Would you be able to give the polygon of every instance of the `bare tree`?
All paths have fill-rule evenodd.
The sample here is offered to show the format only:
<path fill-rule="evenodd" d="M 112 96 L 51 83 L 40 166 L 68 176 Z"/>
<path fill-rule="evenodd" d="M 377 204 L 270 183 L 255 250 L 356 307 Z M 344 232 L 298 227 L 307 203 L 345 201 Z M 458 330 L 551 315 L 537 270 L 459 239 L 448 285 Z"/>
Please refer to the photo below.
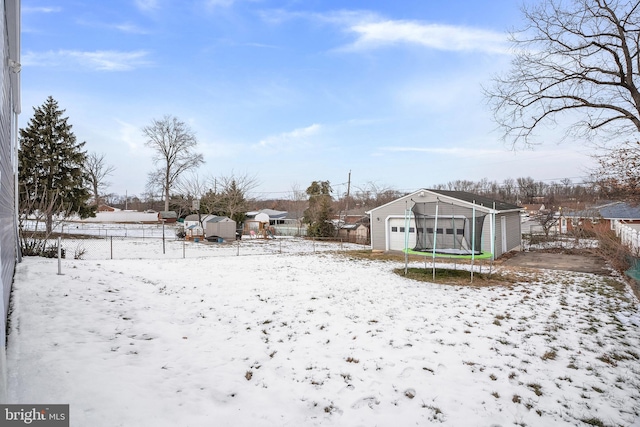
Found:
<path fill-rule="evenodd" d="M 99 206 L 103 195 L 99 194 L 111 184 L 105 180 L 116 168 L 105 163 L 105 155 L 92 152 L 87 155 L 84 166 L 84 170 L 87 177 L 87 181 L 89 189 L 92 193 L 96 210 Z"/>
<path fill-rule="evenodd" d="M 548 238 L 551 230 L 558 222 L 558 218 L 555 213 L 552 209 L 547 209 L 537 212 L 534 216 L 534 220 L 541 226 L 546 237 Z"/>
<path fill-rule="evenodd" d="M 592 136 L 601 129 L 612 137 L 640 132 L 640 60 L 640 5 L 639 1 L 619 0 L 543 0 L 522 9 L 526 24 L 524 28 L 511 34 L 515 49 L 510 71 L 505 75 L 496 77 L 492 88 L 485 91 L 498 123 L 503 130 L 505 138 L 512 141 L 514 148 L 519 142 L 529 146 L 532 132 L 545 123 L 549 124 L 567 113 L 577 114 L 577 119 L 568 129 L 576 135 Z"/>
<path fill-rule="evenodd" d="M 302 223 L 304 210 L 305 210 L 308 204 L 307 195 L 305 191 L 300 188 L 299 184 L 295 183 L 291 185 L 291 193 L 288 200 L 287 205 L 288 210 L 296 220 L 297 228 L 298 226 L 298 234 L 300 234 Z"/>
<path fill-rule="evenodd" d="M 208 213 L 213 212 L 213 210 L 208 210 L 207 206 L 203 206 L 202 199 L 207 192 L 209 179 L 204 178 L 193 171 L 186 176 L 182 176 L 178 181 L 176 185 L 176 189 L 179 194 L 179 197 L 174 197 L 171 201 L 173 206 L 177 206 L 180 211 L 189 212 L 196 211 L 199 217 L 200 225 L 204 228 L 200 214 L 203 210 Z M 196 203 L 197 208 L 194 208 L 194 201 L 198 201 Z"/>
<path fill-rule="evenodd" d="M 149 173 L 147 189 L 161 189 L 164 196 L 165 210 L 169 210 L 170 192 L 182 174 L 199 166 L 204 163 L 203 155 L 193 152 L 198 143 L 194 132 L 183 122 L 173 116 L 167 115 L 160 120 L 154 119 L 151 125 L 145 127 L 141 130 L 147 139 L 145 144 L 154 150 L 155 154 L 153 158 L 154 164 L 159 165 L 158 169 Z"/>
<path fill-rule="evenodd" d="M 354 186 L 355 190 L 353 197 L 355 203 L 359 203 L 362 207 L 366 207 L 368 209 L 382 205 L 394 200 L 401 195 L 399 191 L 389 186 L 370 181 L 361 186 Z"/>
<path fill-rule="evenodd" d="M 520 199 L 522 203 L 533 203 L 534 199 L 537 194 L 537 189 L 535 181 L 530 177 L 521 177 L 517 178 L 518 192 Z"/>
<path fill-rule="evenodd" d="M 640 142 L 625 143 L 621 148 L 610 150 L 605 150 L 603 155 L 597 156 L 599 167 L 591 177 L 598 187 L 602 196 L 608 198 L 622 198 L 630 201 L 636 203 L 640 202 Z"/>
<path fill-rule="evenodd" d="M 218 198 L 219 204 L 225 215 L 234 220 L 239 224 L 244 221 L 244 218 L 247 211 L 247 195 L 253 189 L 258 186 L 259 183 L 256 177 L 247 174 L 237 175 L 232 172 L 230 175 L 216 178 L 220 190 Z"/>
<path fill-rule="evenodd" d="M 516 181 L 511 178 L 506 178 L 503 182 L 499 192 L 500 195 L 503 200 L 509 202 L 516 202 L 517 197 L 516 190 Z"/>

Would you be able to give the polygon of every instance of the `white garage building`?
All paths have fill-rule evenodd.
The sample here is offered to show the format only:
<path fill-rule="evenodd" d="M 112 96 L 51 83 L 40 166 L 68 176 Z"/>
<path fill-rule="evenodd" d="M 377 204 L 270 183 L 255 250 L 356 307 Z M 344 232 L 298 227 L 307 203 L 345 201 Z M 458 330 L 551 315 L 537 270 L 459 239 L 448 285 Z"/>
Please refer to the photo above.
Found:
<path fill-rule="evenodd" d="M 450 247 L 456 247 L 471 254 L 472 240 L 475 247 L 474 253 L 496 258 L 507 252 L 520 249 L 521 243 L 520 213 L 522 208 L 512 204 L 465 192 L 422 189 L 369 211 L 372 250 L 397 251 L 435 246 L 445 251 Z M 414 213 L 420 206 L 424 215 Z"/>

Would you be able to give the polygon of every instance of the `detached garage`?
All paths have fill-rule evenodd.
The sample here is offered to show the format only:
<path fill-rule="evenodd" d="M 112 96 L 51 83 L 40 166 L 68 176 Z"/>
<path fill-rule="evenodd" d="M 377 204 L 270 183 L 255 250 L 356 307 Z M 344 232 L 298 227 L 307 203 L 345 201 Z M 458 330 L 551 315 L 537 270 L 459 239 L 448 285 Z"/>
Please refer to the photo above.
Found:
<path fill-rule="evenodd" d="M 422 189 L 369 211 L 372 249 L 388 251 L 410 251 L 441 256 L 473 256 L 494 259 L 509 251 L 519 249 L 521 244 L 521 227 L 520 216 L 521 208 L 515 205 L 466 192 Z"/>

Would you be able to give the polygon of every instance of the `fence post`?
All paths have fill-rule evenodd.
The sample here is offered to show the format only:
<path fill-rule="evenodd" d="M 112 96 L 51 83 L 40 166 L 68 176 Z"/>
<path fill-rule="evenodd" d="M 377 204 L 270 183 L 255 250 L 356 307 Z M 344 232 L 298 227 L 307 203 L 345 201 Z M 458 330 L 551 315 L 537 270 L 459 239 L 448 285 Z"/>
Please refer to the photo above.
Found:
<path fill-rule="evenodd" d="M 113 236 L 111 236 L 110 239 L 110 259 L 113 259 Z"/>
<path fill-rule="evenodd" d="M 183 238 L 183 246 L 182 244 L 183 252 L 183 259 L 185 259 L 186 258 L 185 253 L 185 246 L 186 246 L 185 244 L 186 238 Z"/>
<path fill-rule="evenodd" d="M 165 251 L 165 221 L 163 218 L 162 223 L 162 238 L 163 254 L 167 253 Z"/>
<path fill-rule="evenodd" d="M 240 248 L 240 240 L 237 240 L 237 256 L 241 255 L 239 254 Z"/>
<path fill-rule="evenodd" d="M 58 275 L 62 275 L 61 268 L 61 258 L 62 254 L 61 243 L 61 236 L 58 236 L 58 244 L 57 248 L 58 254 L 57 252 L 58 260 Z"/>

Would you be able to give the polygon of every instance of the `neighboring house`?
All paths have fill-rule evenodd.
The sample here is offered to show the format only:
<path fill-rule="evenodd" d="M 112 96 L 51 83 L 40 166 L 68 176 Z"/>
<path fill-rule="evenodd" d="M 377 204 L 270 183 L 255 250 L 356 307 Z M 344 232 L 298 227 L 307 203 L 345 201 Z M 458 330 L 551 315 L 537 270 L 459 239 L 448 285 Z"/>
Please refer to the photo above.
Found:
<path fill-rule="evenodd" d="M 274 225 L 283 224 L 289 213 L 285 211 L 281 211 L 270 209 L 260 209 L 262 210 L 247 212 L 245 216 L 247 220 L 259 220 L 264 217 L 264 214 L 268 216 L 269 225 Z"/>
<path fill-rule="evenodd" d="M 640 224 L 640 205 L 634 206 L 625 202 L 610 202 L 594 206 L 581 210 L 569 212 L 564 212 L 563 215 L 566 219 L 567 231 L 582 230 L 602 231 L 607 230 L 612 230 L 614 227 L 613 223 L 617 220 L 625 224 Z"/>
<path fill-rule="evenodd" d="M 205 224 L 205 232 L 207 239 L 216 237 L 221 238 L 224 240 L 236 240 L 236 222 L 228 217 L 223 217 L 215 216 L 207 220 Z"/>
<path fill-rule="evenodd" d="M 112 212 L 119 211 L 121 210 L 104 204 L 100 204 L 97 210 L 97 212 Z"/>
<path fill-rule="evenodd" d="M 243 230 L 243 234 L 249 234 L 253 231 L 254 234 L 261 235 L 266 224 L 273 228 L 275 235 L 288 236 L 295 236 L 306 235 L 306 224 L 303 224 L 300 218 L 296 218 L 295 215 L 285 211 L 279 211 L 271 209 L 260 209 L 262 210 L 246 212 L 246 219 L 244 223 Z"/>
<path fill-rule="evenodd" d="M 408 248 L 415 247 L 417 240 L 415 220 L 411 210 L 415 203 L 440 205 L 442 213 L 447 209 L 452 210 L 448 221 L 456 220 L 461 225 L 467 217 L 467 223 L 471 220 L 468 212 L 476 212 L 476 219 L 483 218 L 477 227 L 482 227 L 478 237 L 481 243 L 475 242 L 481 249 L 483 253 L 492 253 L 494 259 L 509 251 L 520 249 L 521 241 L 521 227 L 520 214 L 522 209 L 518 206 L 465 192 L 422 189 L 369 211 L 370 221 L 371 244 L 372 250 L 397 251 L 404 250 L 408 238 Z M 465 232 L 457 226 L 451 227 L 444 218 L 437 226 L 438 239 L 443 242 Z"/>
<path fill-rule="evenodd" d="M 2 304 L 0 304 L 0 369 L 0 402 L 6 403 L 6 381 L 7 375 L 5 347 L 6 339 L 6 323 L 8 316 L 11 291 L 16 262 L 20 259 L 17 230 L 17 191 L 18 116 L 21 112 L 20 95 L 20 0 L 4 0 L 0 9 L 0 19 L 2 51 L 2 64 L 0 82 L 3 90 L 0 105 L 0 269 L 0 292 L 2 292 Z"/>

